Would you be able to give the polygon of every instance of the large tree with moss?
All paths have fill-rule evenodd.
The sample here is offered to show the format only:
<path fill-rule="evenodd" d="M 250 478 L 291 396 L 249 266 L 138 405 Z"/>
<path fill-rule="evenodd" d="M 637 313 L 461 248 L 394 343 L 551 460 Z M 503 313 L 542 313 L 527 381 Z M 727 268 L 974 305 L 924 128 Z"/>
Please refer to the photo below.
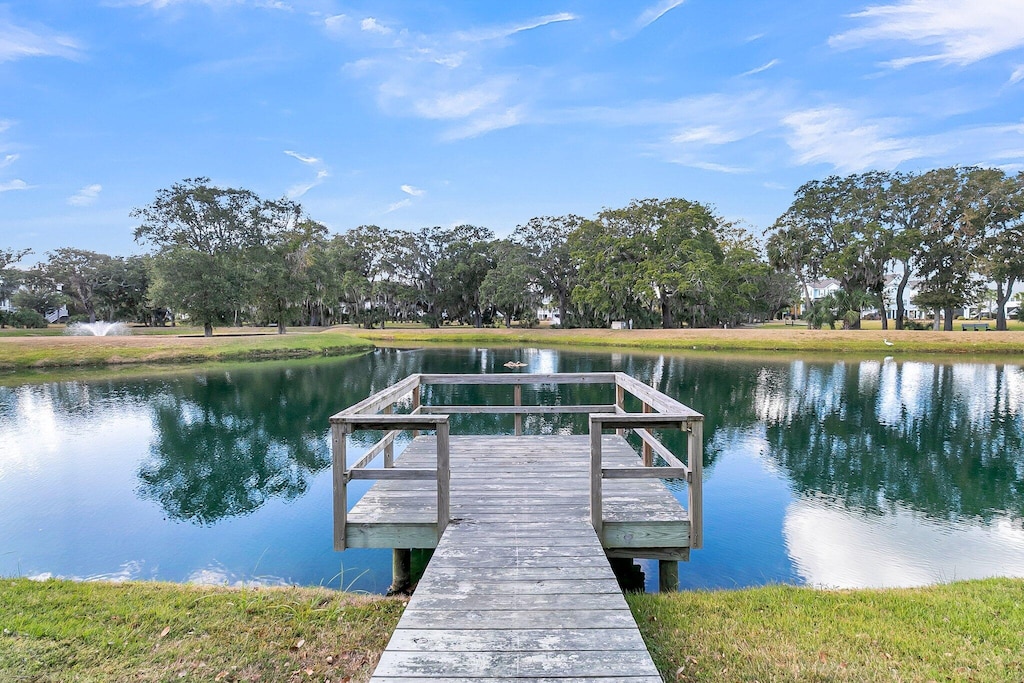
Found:
<path fill-rule="evenodd" d="M 287 276 L 278 277 L 270 272 L 276 268 L 275 259 L 283 259 L 290 246 L 303 241 L 289 239 L 295 232 L 301 233 L 301 207 L 290 199 L 264 200 L 250 190 L 214 187 L 207 177 L 184 180 L 158 192 L 153 203 L 131 213 L 142 222 L 134 232 L 136 241 L 150 243 L 156 247 L 150 293 L 154 303 L 187 313 L 194 322 L 203 325 L 205 336 L 212 336 L 213 326 L 227 321 L 245 307 L 257 308 L 260 303 L 278 296 Z M 285 311 L 279 304 L 275 311 L 279 322 L 284 319 Z"/>

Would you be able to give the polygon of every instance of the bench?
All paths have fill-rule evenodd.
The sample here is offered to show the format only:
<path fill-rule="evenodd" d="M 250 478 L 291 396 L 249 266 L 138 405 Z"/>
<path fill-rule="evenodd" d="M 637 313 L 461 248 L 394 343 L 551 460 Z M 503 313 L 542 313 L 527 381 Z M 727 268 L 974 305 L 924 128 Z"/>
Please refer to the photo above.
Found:
<path fill-rule="evenodd" d="M 968 331 L 966 330 L 977 331 L 979 330 L 984 331 L 989 331 L 989 323 L 962 323 L 962 331 Z"/>

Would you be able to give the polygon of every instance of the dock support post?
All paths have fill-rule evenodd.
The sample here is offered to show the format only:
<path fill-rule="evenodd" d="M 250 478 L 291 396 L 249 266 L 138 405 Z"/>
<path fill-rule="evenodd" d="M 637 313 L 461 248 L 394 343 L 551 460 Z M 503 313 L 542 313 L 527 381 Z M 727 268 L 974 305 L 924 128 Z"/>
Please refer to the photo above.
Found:
<path fill-rule="evenodd" d="M 393 549 L 392 572 L 393 578 L 392 583 L 387 592 L 389 596 L 407 592 L 411 584 L 411 549 Z"/>
<path fill-rule="evenodd" d="M 592 415 L 589 422 L 590 448 L 590 454 L 591 458 L 590 469 L 591 480 L 590 485 L 590 508 L 592 524 L 599 539 L 603 539 L 603 515 L 602 492 L 603 475 L 602 468 L 602 422 Z"/>
<path fill-rule="evenodd" d="M 437 424 L 436 431 L 436 437 L 437 525 L 438 542 L 440 540 L 450 520 L 450 454 L 449 423 L 445 421 Z"/>
<path fill-rule="evenodd" d="M 678 567 L 678 560 L 659 560 L 659 592 L 665 593 L 670 592 L 677 592 L 679 588 Z"/>
<path fill-rule="evenodd" d="M 346 442 L 347 426 L 340 424 L 331 424 L 332 444 L 333 513 L 334 521 L 334 549 L 340 551 L 346 548 L 347 501 L 347 484 L 348 478 L 346 456 Z"/>

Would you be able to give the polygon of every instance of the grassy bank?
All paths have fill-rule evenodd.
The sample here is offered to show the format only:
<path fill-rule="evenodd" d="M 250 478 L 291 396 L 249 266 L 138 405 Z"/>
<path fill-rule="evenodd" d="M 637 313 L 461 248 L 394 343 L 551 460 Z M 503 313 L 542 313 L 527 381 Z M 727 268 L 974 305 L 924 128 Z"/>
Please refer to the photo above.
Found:
<path fill-rule="evenodd" d="M 155 583 L 102 584 L 0 579 L 0 680 L 79 681 L 251 681 L 367 680 L 405 605 L 402 600 L 305 589 L 219 589 Z M 1024 580 L 987 580 L 906 590 L 830 591 L 772 586 L 747 590 L 632 596 L 628 600 L 665 680 L 733 682 L 765 681 L 1024 681 Z"/>
<path fill-rule="evenodd" d="M 263 334 L 247 336 L 220 335 L 212 337 L 151 334 L 120 337 L 16 336 L 0 337 L 0 370 L 12 371 L 45 368 L 140 364 L 237 361 L 347 355 L 372 349 L 370 342 L 334 332 L 293 332 L 285 335 Z"/>
<path fill-rule="evenodd" d="M 314 589 L 221 589 L 153 583 L 108 584 L 4 579 L 0 585 L 0 680 L 5 681 L 322 681 L 367 680 L 403 610 L 403 602 Z"/>
<path fill-rule="evenodd" d="M 374 342 L 393 343 L 456 343 L 557 346 L 561 345 L 630 348 L 644 350 L 687 350 L 710 351 L 721 350 L 755 352 L 773 351 L 843 353 L 895 355 L 901 354 L 1004 355 L 1024 355 L 1024 331 L 991 332 L 958 332 L 857 330 L 810 330 L 804 327 L 723 329 L 623 330 L 597 329 L 525 329 L 450 327 L 437 329 L 407 327 L 367 330 L 345 327 L 345 332 Z"/>
<path fill-rule="evenodd" d="M 690 681 L 944 681 L 1003 682 L 1024 680 L 1024 581 L 1001 579 L 897 590 L 828 591 L 778 586 L 750 590 L 630 596 L 629 601 L 649 647 L 666 680 Z"/>

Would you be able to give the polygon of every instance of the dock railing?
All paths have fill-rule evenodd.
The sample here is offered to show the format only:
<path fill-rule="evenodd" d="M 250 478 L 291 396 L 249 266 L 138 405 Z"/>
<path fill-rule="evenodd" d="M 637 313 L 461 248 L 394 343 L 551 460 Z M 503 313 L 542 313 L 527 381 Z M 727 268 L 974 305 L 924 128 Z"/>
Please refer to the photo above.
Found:
<path fill-rule="evenodd" d="M 532 414 L 588 413 L 591 457 L 590 509 L 593 526 L 600 537 L 603 525 L 602 483 L 604 479 L 635 478 L 681 478 L 687 482 L 691 550 L 702 547 L 702 489 L 703 415 L 623 372 L 593 372 L 589 373 L 557 373 L 413 374 L 331 417 L 334 500 L 334 544 L 337 551 L 346 548 L 347 485 L 350 480 L 374 479 L 437 480 L 437 534 L 439 539 L 450 520 L 450 480 L 449 419 L 450 414 L 513 414 L 515 436 L 523 435 L 522 415 Z M 571 405 L 522 405 L 522 385 L 609 384 L 616 386 L 614 404 Z M 423 385 L 512 385 L 514 402 L 510 405 L 422 405 Z M 421 431 L 436 431 L 436 468 L 394 468 L 394 442 L 400 431 L 411 430 L 414 437 Z M 632 430 L 641 440 L 640 467 L 604 467 L 602 460 L 602 433 L 613 428 L 620 436 Z M 362 430 L 384 430 L 384 436 L 367 450 L 357 463 L 347 466 L 347 435 Z M 687 431 L 686 464 L 651 433 L 658 428 Z M 642 413 L 625 411 L 626 394 L 640 401 Z M 383 468 L 368 468 L 369 463 L 383 453 Z M 410 412 L 399 414 L 394 411 L 408 402 Z M 658 467 L 655 453 L 666 463 Z"/>

